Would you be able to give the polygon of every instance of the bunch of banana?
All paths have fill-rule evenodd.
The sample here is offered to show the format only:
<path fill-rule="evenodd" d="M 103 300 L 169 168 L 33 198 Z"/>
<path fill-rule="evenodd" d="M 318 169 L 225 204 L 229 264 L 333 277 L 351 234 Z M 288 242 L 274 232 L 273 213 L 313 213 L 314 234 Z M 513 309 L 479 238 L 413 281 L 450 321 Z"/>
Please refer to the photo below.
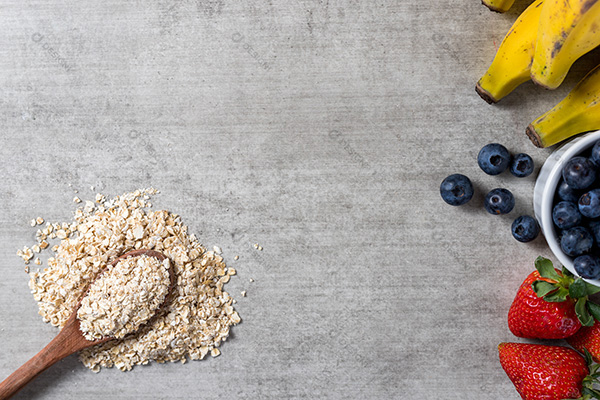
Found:
<path fill-rule="evenodd" d="M 520 84 L 531 78 L 536 83 L 550 89 L 558 87 L 563 80 L 574 61 L 600 44 L 600 0 L 538 0 L 528 7 L 515 23 L 503 41 L 491 66 L 477 84 L 476 90 L 488 103 L 497 102 Z"/>
<path fill-rule="evenodd" d="M 549 111 L 538 118 L 528 126 L 526 133 L 535 145 L 539 147 L 547 147 L 580 133 L 600 128 L 600 66 L 598 66 L 580 81 L 578 85 L 559 103 Z"/>
<path fill-rule="evenodd" d="M 521 15 L 513 25 L 501 44 L 491 65 L 476 85 L 476 92 L 489 103 L 495 103 L 507 95 L 519 85 L 531 79 L 537 84 L 549 89 L 555 89 L 562 83 L 573 63 L 583 55 L 600 45 L 600 0 L 535 0 Z M 568 96 L 553 108 L 530 124 L 526 132 L 534 144 L 539 147 L 550 146 L 579 133 L 600 128 L 600 66 L 591 72 L 570 92 Z M 512 1 L 500 0 L 484 0 L 484 4 L 496 10 L 507 10 Z"/>

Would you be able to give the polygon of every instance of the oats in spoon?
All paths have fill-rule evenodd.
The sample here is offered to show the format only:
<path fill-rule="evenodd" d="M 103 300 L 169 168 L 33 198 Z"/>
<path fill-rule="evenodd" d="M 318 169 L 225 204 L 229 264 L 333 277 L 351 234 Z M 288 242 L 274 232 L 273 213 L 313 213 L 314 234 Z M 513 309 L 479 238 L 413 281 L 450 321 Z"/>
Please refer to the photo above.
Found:
<path fill-rule="evenodd" d="M 97 280 L 92 283 L 88 292 L 82 300 L 81 305 L 77 312 L 77 317 L 80 322 L 80 328 L 86 339 L 93 340 L 111 337 L 119 339 L 135 331 L 149 320 L 163 303 L 169 291 L 170 281 L 169 270 L 170 266 L 168 258 L 161 262 L 157 258 L 144 255 L 135 257 L 129 257 L 108 268 Z"/>

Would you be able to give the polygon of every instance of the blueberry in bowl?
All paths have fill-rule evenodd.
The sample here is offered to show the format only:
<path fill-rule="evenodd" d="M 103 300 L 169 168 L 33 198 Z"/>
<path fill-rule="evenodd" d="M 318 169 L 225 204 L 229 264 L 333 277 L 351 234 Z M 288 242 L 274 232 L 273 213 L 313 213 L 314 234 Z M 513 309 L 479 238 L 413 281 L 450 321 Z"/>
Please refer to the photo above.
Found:
<path fill-rule="evenodd" d="M 592 220 L 587 223 L 587 226 L 590 231 L 594 237 L 594 239 L 597 246 L 600 242 L 600 221 L 598 220 Z"/>
<path fill-rule="evenodd" d="M 574 203 L 578 202 L 581 195 L 581 191 L 574 189 L 567 184 L 564 180 L 561 180 L 558 186 L 557 190 L 557 194 L 560 199 L 564 201 L 569 201 Z"/>
<path fill-rule="evenodd" d="M 549 156 L 539 171 L 535 186 L 533 199 L 535 216 L 550 248 L 560 263 L 572 273 L 581 276 L 575 269 L 574 262 L 579 256 L 587 255 L 600 257 L 600 216 L 594 217 L 598 212 L 595 208 L 595 196 L 588 193 L 600 188 L 600 130 L 580 135 L 558 147 Z M 563 214 L 561 220 L 553 221 L 555 206 L 564 201 L 571 203 L 568 207 L 559 207 L 559 210 L 569 209 L 568 218 Z M 573 221 L 578 219 L 572 204 L 576 204 L 582 219 L 573 227 Z M 598 278 L 584 278 L 591 284 L 600 286 L 600 277 Z M 584 257 L 578 264 L 590 260 Z"/>
<path fill-rule="evenodd" d="M 600 189 L 593 189 L 588 192 L 583 194 L 580 198 L 578 202 L 578 206 L 579 210 L 583 216 L 590 218 L 596 218 L 600 217 Z"/>
<path fill-rule="evenodd" d="M 600 258 L 595 255 L 588 255 L 586 254 L 575 258 L 573 263 L 577 274 L 583 278 L 592 279 L 600 279 Z"/>
<path fill-rule="evenodd" d="M 596 166 L 589 158 L 581 156 L 577 156 L 570 159 L 565 165 L 562 172 L 563 179 L 568 185 L 574 189 L 587 189 L 593 184 L 596 179 Z"/>
<path fill-rule="evenodd" d="M 568 229 L 578 225 L 582 222 L 582 215 L 577 204 L 569 201 L 561 201 L 555 205 L 553 209 L 552 214 L 553 221 L 557 228 L 562 229 Z"/>
<path fill-rule="evenodd" d="M 588 229 L 582 226 L 576 226 L 562 232 L 562 235 L 560 241 L 561 248 L 564 253 L 572 257 L 576 257 L 590 252 L 594 243 L 593 235 L 591 233 Z"/>
<path fill-rule="evenodd" d="M 592 148 L 590 155 L 590 160 L 598 167 L 600 167 L 600 141 L 596 142 Z"/>

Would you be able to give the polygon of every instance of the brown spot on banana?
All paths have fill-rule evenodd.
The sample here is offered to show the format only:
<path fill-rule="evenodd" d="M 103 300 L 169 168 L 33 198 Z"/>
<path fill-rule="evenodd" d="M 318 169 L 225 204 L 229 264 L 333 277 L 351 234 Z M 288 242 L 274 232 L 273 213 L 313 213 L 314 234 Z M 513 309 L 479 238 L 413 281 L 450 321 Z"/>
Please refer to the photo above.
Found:
<path fill-rule="evenodd" d="M 563 43 L 562 41 L 558 41 L 554 43 L 553 49 L 551 54 L 551 58 L 555 58 L 558 52 L 562 49 L 563 45 Z"/>
<path fill-rule="evenodd" d="M 582 5 L 581 12 L 582 14 L 586 12 L 599 1 L 597 0 L 588 0 Z"/>

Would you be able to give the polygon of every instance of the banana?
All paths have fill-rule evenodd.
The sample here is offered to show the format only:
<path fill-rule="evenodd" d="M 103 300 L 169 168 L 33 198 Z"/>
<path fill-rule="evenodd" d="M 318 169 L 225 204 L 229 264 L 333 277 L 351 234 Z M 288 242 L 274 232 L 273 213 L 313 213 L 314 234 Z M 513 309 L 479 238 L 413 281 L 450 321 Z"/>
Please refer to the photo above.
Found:
<path fill-rule="evenodd" d="M 490 9 L 490 10 L 498 12 L 503 13 L 509 10 L 513 4 L 515 0 L 482 0 L 482 3 Z"/>
<path fill-rule="evenodd" d="M 535 47 L 538 31 L 538 24 L 544 0 L 538 0 L 533 3 L 520 15 L 503 40 L 490 67 L 477 83 L 476 88 L 477 93 L 488 103 L 495 103 L 504 97 L 522 83 L 530 80 L 530 69 L 535 51 Z"/>
<path fill-rule="evenodd" d="M 572 64 L 580 57 L 600 44 L 600 0 L 547 0 L 544 5 L 540 16 L 538 34 L 533 62 L 531 70 L 531 77 L 534 82 L 549 89 L 555 89 L 561 84 Z"/>
<path fill-rule="evenodd" d="M 581 80 L 575 88 L 559 103 L 549 111 L 538 118 L 528 126 L 526 133 L 537 147 L 547 147 L 580 133 L 592 130 L 600 129 L 600 64 Z"/>

